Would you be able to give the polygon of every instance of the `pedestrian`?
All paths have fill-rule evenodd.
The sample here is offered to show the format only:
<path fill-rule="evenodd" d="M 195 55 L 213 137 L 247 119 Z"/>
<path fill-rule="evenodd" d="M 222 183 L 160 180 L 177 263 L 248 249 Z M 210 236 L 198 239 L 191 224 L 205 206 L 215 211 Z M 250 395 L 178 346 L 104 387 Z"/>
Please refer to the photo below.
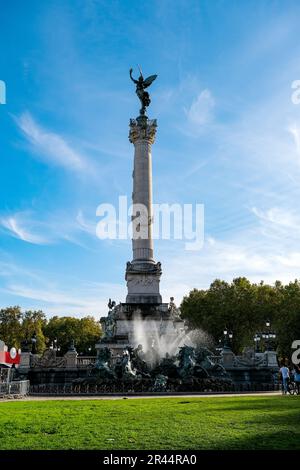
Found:
<path fill-rule="evenodd" d="M 294 379 L 297 390 L 297 393 L 299 396 L 300 392 L 300 370 L 299 365 L 295 365 L 294 370 Z"/>
<path fill-rule="evenodd" d="M 288 384 L 290 376 L 288 367 L 287 366 L 283 364 L 281 368 L 280 367 L 280 372 L 282 380 L 282 388 L 283 394 L 287 394 L 288 390 Z"/>

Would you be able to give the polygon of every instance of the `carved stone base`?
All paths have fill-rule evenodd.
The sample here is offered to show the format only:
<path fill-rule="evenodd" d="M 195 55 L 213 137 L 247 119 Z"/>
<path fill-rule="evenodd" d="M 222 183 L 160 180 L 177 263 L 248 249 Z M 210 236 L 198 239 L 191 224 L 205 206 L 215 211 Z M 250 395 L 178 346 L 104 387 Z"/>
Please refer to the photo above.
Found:
<path fill-rule="evenodd" d="M 140 262 L 137 261 L 130 263 L 128 261 L 125 278 L 127 282 L 127 289 L 128 293 L 126 299 L 126 303 L 147 304 L 162 304 L 162 298 L 159 291 L 159 286 L 161 274 L 161 264 L 157 263 L 145 262 L 141 260 Z"/>

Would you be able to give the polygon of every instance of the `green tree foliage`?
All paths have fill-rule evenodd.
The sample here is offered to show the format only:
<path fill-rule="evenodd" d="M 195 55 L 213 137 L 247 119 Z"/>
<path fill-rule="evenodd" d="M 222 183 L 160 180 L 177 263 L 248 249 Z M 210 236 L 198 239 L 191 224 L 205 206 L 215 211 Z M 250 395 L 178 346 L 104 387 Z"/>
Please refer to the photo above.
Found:
<path fill-rule="evenodd" d="M 279 352 L 282 356 L 287 357 L 290 355 L 290 350 L 292 342 L 296 339 L 300 339 L 300 282 L 297 280 L 288 284 L 280 289 L 282 299 L 277 308 L 275 315 L 276 328 L 279 340 Z"/>
<path fill-rule="evenodd" d="M 47 322 L 45 314 L 41 311 L 30 311 L 25 312 L 22 316 L 21 330 L 22 334 L 22 339 L 26 339 L 30 341 L 35 333 L 37 341 L 36 345 L 37 349 L 37 353 L 42 353 L 46 348 L 46 343 L 45 336 L 43 331 L 45 327 Z"/>
<path fill-rule="evenodd" d="M 41 310 L 33 311 L 29 310 L 22 313 L 20 306 L 4 308 L 0 310 L 0 339 L 10 347 L 14 346 L 19 348 L 24 340 L 28 340 L 29 344 L 35 333 L 37 340 L 37 352 L 41 353 L 55 340 L 57 340 L 57 346 L 59 346 L 62 354 L 68 350 L 71 341 L 74 340 L 77 351 L 84 354 L 95 354 L 95 344 L 99 339 L 101 335 L 101 326 L 93 317 L 89 316 L 83 318 L 65 317 L 54 316 L 49 321 Z"/>
<path fill-rule="evenodd" d="M 5 308 L 0 310 L 0 339 L 6 343 L 9 347 L 9 348 L 13 346 L 19 348 L 21 344 L 22 334 L 21 325 L 22 317 L 22 313 L 20 307 L 17 306 Z"/>
<path fill-rule="evenodd" d="M 11 307 L 0 310 L 0 339 L 4 341 L 9 347 L 13 346 L 19 348 L 23 340 L 27 340 L 30 341 L 35 332 L 37 339 L 37 351 L 41 353 L 45 348 L 45 340 L 43 332 L 43 329 L 46 323 L 46 317 L 42 311 L 28 311 L 22 312 L 19 306 Z"/>
<path fill-rule="evenodd" d="M 101 336 L 101 328 L 99 322 L 96 322 L 93 317 L 89 316 L 83 318 L 63 317 L 53 316 L 44 328 L 44 332 L 50 342 L 57 340 L 57 345 L 61 348 L 61 352 L 64 353 L 68 350 L 71 340 L 74 340 L 76 348 L 79 353 L 90 354 L 94 354 L 95 352 L 94 346 Z M 88 351 L 90 347 L 92 351 Z"/>
<path fill-rule="evenodd" d="M 253 284 L 245 278 L 236 278 L 230 283 L 216 279 L 207 290 L 201 290 L 194 289 L 183 300 L 181 306 L 182 315 L 188 322 L 192 328 L 201 328 L 211 334 L 217 343 L 223 335 L 224 326 L 233 331 L 233 342 L 232 346 L 235 352 L 239 352 L 246 346 L 253 345 L 253 338 L 256 333 L 262 332 L 266 329 L 265 324 L 266 320 L 271 320 L 272 329 L 278 334 L 276 341 L 279 353 L 284 356 L 290 356 L 292 341 L 300 338 L 300 282 L 296 281 L 284 286 L 278 281 L 272 286 L 263 283 Z"/>

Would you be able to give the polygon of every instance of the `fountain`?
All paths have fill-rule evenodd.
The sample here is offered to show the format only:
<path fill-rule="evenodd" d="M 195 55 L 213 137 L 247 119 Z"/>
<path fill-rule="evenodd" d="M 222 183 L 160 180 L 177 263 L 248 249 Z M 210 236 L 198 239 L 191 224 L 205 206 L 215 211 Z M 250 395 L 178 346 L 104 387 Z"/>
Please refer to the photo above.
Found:
<path fill-rule="evenodd" d="M 154 354 L 151 345 L 146 353 L 140 343 L 136 348 L 129 346 L 123 350 L 121 354 L 114 356 L 109 348 L 101 348 L 95 365 L 88 370 L 86 376 L 73 380 L 72 385 L 76 388 L 77 392 L 89 390 L 93 390 L 99 393 L 160 393 L 220 391 L 227 391 L 232 390 L 233 384 L 225 369 L 211 360 L 208 356 L 213 356 L 211 352 L 205 348 L 196 348 L 185 345 L 179 347 L 177 353 L 172 356 L 168 353 L 163 357 L 158 354 Z M 206 360 L 210 368 L 204 368 Z"/>

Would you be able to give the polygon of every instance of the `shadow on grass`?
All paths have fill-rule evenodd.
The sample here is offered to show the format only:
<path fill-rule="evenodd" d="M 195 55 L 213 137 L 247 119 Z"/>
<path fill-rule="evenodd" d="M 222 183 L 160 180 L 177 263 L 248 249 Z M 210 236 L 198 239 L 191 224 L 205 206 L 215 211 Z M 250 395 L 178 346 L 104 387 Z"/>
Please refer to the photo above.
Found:
<path fill-rule="evenodd" d="M 230 414 L 230 422 L 228 423 L 232 429 L 241 430 L 240 434 L 230 437 L 224 437 L 224 435 L 219 439 L 218 433 L 216 434 L 214 448 L 222 449 L 269 450 L 285 450 L 300 449 L 300 397 L 284 396 L 279 396 L 272 400 L 266 398 L 245 400 L 227 403 L 215 403 L 215 406 L 211 410 L 214 414 L 219 412 L 223 419 Z"/>
<path fill-rule="evenodd" d="M 237 439 L 223 439 L 220 445 L 216 444 L 213 448 L 216 450 L 251 450 L 255 451 L 260 450 L 300 450 L 300 432 L 294 432 L 286 430 L 282 430 L 277 432 L 272 432 L 258 433 L 254 436 L 244 436 Z"/>

